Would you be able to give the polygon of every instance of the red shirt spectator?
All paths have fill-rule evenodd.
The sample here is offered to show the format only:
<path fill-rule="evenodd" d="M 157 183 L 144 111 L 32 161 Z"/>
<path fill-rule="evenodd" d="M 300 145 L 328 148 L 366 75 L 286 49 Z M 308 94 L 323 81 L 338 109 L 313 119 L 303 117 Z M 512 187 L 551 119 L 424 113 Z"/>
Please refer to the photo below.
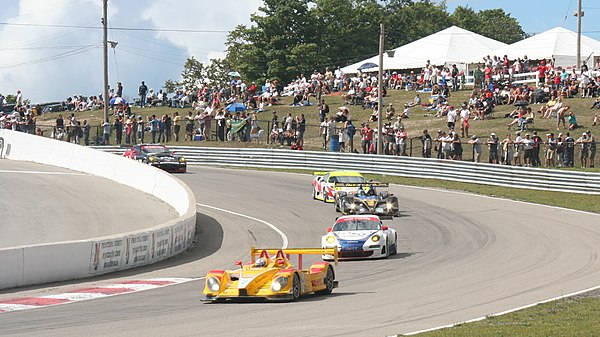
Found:
<path fill-rule="evenodd" d="M 363 135 L 363 140 L 371 141 L 373 138 L 374 131 L 367 125 L 361 131 L 362 137 Z"/>

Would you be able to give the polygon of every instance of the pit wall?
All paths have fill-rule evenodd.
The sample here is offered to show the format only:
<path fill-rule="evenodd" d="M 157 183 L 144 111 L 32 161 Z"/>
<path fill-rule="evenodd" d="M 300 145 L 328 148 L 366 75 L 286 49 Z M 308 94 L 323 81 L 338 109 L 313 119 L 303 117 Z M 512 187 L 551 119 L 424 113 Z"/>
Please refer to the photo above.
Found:
<path fill-rule="evenodd" d="M 6 248 L 0 249 L 0 259 L 2 266 L 0 273 L 0 289 L 82 278 L 136 267 L 153 263 L 181 253 L 192 245 L 195 233 L 196 209 L 194 195 L 186 185 L 170 174 L 145 164 L 133 160 L 70 143 L 4 129 L 0 129 L 0 160 L 14 160 L 27 161 L 61 167 L 90 174 L 108 179 L 152 195 L 173 207 L 180 217 L 144 230 L 84 240 L 70 241 Z M 43 226 L 42 218 L 39 226 Z"/>

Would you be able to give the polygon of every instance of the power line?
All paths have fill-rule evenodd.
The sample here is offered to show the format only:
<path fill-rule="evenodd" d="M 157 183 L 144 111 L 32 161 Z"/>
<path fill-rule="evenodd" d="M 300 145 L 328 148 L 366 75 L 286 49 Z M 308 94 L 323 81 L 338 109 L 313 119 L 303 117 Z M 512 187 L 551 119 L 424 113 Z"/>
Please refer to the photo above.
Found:
<path fill-rule="evenodd" d="M 88 46 L 84 47 L 70 51 L 50 56 L 35 60 L 18 63 L 8 65 L 0 66 L 0 69 L 17 68 L 17 67 L 28 66 L 32 65 L 56 60 L 75 55 L 80 54 L 89 50 L 95 48 L 95 46 Z"/>
<path fill-rule="evenodd" d="M 168 32 L 191 33 L 230 33 L 226 30 L 203 30 L 181 29 L 168 29 L 146 28 L 122 27 L 109 27 L 108 30 L 123 31 L 138 31 L 161 32 Z M 69 28 L 94 29 L 98 30 L 103 29 L 103 27 L 93 26 L 67 25 L 45 24 L 23 23 L 16 23 L 0 22 L 0 25 L 10 26 L 39 27 Z"/>

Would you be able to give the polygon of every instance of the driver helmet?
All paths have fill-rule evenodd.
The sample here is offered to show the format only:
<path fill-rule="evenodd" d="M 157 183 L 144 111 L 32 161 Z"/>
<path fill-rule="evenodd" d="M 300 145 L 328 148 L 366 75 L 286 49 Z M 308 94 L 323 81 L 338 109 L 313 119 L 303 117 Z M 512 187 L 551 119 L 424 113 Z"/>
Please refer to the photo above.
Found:
<path fill-rule="evenodd" d="M 357 191 L 357 195 L 360 196 L 365 196 L 366 194 L 365 190 L 363 189 L 362 185 L 360 185 Z"/>
<path fill-rule="evenodd" d="M 265 267 L 267 263 L 266 259 L 264 258 L 260 258 L 256 260 L 254 265 L 256 266 L 254 267 Z"/>

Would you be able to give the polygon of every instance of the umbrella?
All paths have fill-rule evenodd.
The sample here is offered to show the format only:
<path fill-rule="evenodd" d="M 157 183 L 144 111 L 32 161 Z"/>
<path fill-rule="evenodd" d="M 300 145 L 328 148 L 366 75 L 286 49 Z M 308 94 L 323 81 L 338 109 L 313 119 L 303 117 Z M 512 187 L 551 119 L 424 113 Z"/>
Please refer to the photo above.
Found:
<path fill-rule="evenodd" d="M 529 104 L 529 102 L 524 100 L 521 100 L 517 101 L 512 105 L 517 106 L 518 106 L 522 107 L 530 105 Z"/>
<path fill-rule="evenodd" d="M 228 73 L 229 76 L 236 77 L 241 77 L 240 73 L 236 71 L 232 71 Z"/>
<path fill-rule="evenodd" d="M 367 69 L 379 67 L 377 66 L 379 65 L 371 62 L 367 62 L 358 67 L 358 70 L 362 70 Z"/>
<path fill-rule="evenodd" d="M 243 111 L 247 110 L 247 108 L 244 104 L 235 102 L 237 103 L 232 103 L 227 106 L 226 109 L 227 111 L 234 112 Z"/>
<path fill-rule="evenodd" d="M 121 104 L 127 104 L 127 102 L 121 97 L 117 97 L 119 96 L 112 98 L 109 102 L 110 105 Z"/>

